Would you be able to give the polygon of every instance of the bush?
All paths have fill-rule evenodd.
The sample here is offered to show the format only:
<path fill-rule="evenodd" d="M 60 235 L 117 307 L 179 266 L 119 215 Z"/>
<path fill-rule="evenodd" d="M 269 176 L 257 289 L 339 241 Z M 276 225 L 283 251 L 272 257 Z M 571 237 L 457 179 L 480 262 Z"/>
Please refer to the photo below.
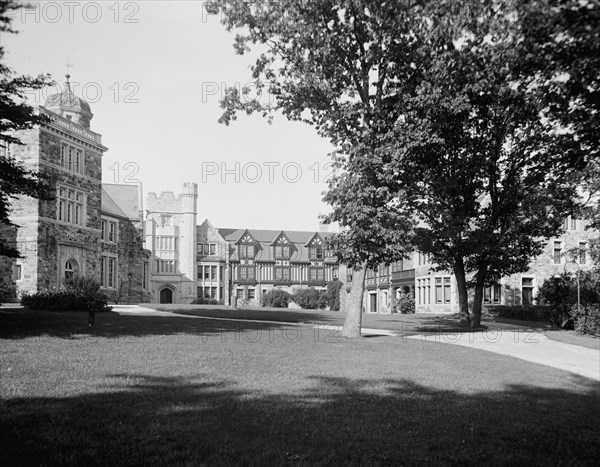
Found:
<path fill-rule="evenodd" d="M 340 311 L 340 291 L 343 285 L 341 281 L 336 279 L 327 283 L 326 299 L 327 305 L 331 311 Z"/>
<path fill-rule="evenodd" d="M 278 289 L 272 289 L 262 296 L 262 306 L 267 307 L 283 308 L 287 308 L 290 300 L 291 296 L 288 292 Z"/>
<path fill-rule="evenodd" d="M 410 294 L 401 293 L 397 300 L 396 308 L 397 312 L 404 314 L 414 314 L 416 310 L 415 305 L 415 301 Z"/>
<path fill-rule="evenodd" d="M 575 274 L 564 273 L 547 278 L 540 288 L 537 297 L 539 302 L 548 306 L 551 310 L 548 317 L 548 321 L 552 324 L 559 327 L 567 329 L 575 329 L 576 323 L 572 315 L 572 307 L 576 308 L 577 300 L 577 282 Z M 580 272 L 580 302 L 583 307 L 600 304 L 600 283 L 596 274 L 589 272 Z"/>
<path fill-rule="evenodd" d="M 327 306 L 327 302 L 326 291 L 319 291 L 312 287 L 306 289 L 300 289 L 296 290 L 292 296 L 292 300 L 297 304 L 303 309 L 323 309 Z"/>
<path fill-rule="evenodd" d="M 552 311 L 551 307 L 547 306 L 494 306 L 487 309 L 488 315 L 504 318 L 530 321 L 549 322 Z"/>
<path fill-rule="evenodd" d="M 600 306 L 596 305 L 582 306 L 578 312 L 578 308 L 575 304 L 570 311 L 570 316 L 573 322 L 574 329 L 580 334 L 589 334 L 600 338 Z"/>
<path fill-rule="evenodd" d="M 54 290 L 49 290 L 43 291 L 33 294 L 24 293 L 21 298 L 21 304 L 25 307 L 34 310 L 65 311 L 83 311 L 87 312 L 92 311 L 110 311 L 112 308 L 107 305 L 108 301 L 108 297 L 100 290 L 100 284 L 95 278 L 89 277 L 78 277 L 65 286 Z"/>
<path fill-rule="evenodd" d="M 191 302 L 191 304 L 195 304 L 216 305 L 221 305 L 225 302 L 223 300 L 211 299 L 200 297 L 198 297 Z"/>
<path fill-rule="evenodd" d="M 11 298 L 15 296 L 15 286 L 11 284 L 3 283 L 4 282 L 0 283 L 0 306 L 4 303 L 6 299 Z"/>

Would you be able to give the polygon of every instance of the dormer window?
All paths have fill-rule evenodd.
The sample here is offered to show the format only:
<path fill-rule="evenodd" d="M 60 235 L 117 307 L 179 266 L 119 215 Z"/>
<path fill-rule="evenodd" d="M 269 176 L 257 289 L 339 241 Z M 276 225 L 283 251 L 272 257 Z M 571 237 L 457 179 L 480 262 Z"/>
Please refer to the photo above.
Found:
<path fill-rule="evenodd" d="M 323 248 L 320 246 L 313 246 L 309 247 L 309 259 L 314 261 L 315 260 L 323 260 Z"/>
<path fill-rule="evenodd" d="M 238 254 L 240 259 L 254 259 L 255 255 L 255 243 L 253 238 L 247 233 L 241 240 L 238 246 Z"/>
<path fill-rule="evenodd" d="M 289 260 L 290 258 L 290 250 L 288 245 L 276 245 L 275 248 L 275 259 L 278 260 Z"/>

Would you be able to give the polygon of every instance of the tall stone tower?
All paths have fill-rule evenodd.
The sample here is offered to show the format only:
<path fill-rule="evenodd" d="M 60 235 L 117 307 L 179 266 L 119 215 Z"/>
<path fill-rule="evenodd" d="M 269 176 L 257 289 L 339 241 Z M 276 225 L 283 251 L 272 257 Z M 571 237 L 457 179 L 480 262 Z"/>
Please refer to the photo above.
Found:
<path fill-rule="evenodd" d="M 145 248 L 152 251 L 152 278 L 153 300 L 162 303 L 189 303 L 197 297 L 196 290 L 196 232 L 198 188 L 196 183 L 184 183 L 182 193 L 176 197 L 173 192 L 163 192 L 158 196 L 154 192 L 148 193 L 146 206 L 145 237 Z"/>
<path fill-rule="evenodd" d="M 55 199 L 49 200 L 39 200 L 25 196 L 14 203 L 11 220 L 20 227 L 16 229 L 3 229 L 0 233 L 7 242 L 17 247 L 23 257 L 16 260 L 0 259 L 0 279 L 6 281 L 8 274 L 13 273 L 9 279 L 16 287 L 19 292 L 35 292 L 41 289 L 59 286 L 74 275 L 98 275 L 99 266 L 98 261 L 101 231 L 101 161 L 103 153 L 108 149 L 101 144 L 101 135 L 90 130 L 90 121 L 93 117 L 89 104 L 72 93 L 68 76 L 62 92 L 48 97 L 44 105 L 39 107 L 39 113 L 48 117 L 49 121 L 29 130 L 17 132 L 15 136 L 22 141 L 24 145 L 12 145 L 11 155 L 24 162 L 27 168 L 37 170 L 51 181 Z"/>

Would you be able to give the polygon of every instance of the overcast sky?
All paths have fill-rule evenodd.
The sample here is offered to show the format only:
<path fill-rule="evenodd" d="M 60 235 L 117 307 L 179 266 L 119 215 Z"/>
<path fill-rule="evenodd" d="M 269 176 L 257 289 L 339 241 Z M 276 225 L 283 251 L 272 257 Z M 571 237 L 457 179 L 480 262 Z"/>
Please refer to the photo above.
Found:
<path fill-rule="evenodd" d="M 31 2 L 35 9 L 14 14 L 13 26 L 21 32 L 17 35 L 3 35 L 2 41 L 7 53 L 7 63 L 19 73 L 35 74 L 43 72 L 52 74 L 59 87 L 30 94 L 30 103 L 43 105 L 46 96 L 59 91 L 65 80 L 67 57 L 72 65 L 69 69 L 74 92 L 88 101 L 94 114 L 90 129 L 103 135 L 103 144 L 109 148 L 103 159 L 103 182 L 108 183 L 129 183 L 141 180 L 145 192 L 180 191 L 182 182 L 193 181 L 199 184 L 198 223 L 207 217 L 216 227 L 311 230 L 317 229 L 318 215 L 329 210 L 321 200 L 326 178 L 331 172 L 327 155 L 332 149 L 328 141 L 321 139 L 313 128 L 301 123 L 291 123 L 278 114 L 271 126 L 260 116 L 242 116 L 228 127 L 217 122 L 220 115 L 219 99 L 226 86 L 242 86 L 249 82 L 252 56 L 237 56 L 232 47 L 234 35 L 226 31 L 217 17 L 205 14 L 201 1 L 146 1 L 134 2 L 88 1 Z"/>

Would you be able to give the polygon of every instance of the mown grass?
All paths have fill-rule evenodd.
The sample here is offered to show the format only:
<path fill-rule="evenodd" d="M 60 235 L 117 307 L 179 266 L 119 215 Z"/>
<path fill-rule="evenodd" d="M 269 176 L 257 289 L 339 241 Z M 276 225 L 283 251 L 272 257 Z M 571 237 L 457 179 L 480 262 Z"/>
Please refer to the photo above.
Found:
<path fill-rule="evenodd" d="M 1 364 L 0 369 L 1 414 L 0 464 L 5 465 L 158 465 L 270 464 L 285 465 L 377 465 L 381 464 L 492 465 L 596 465 L 600 448 L 600 391 L 597 383 L 558 370 L 499 355 L 456 346 L 392 337 L 379 337 L 347 341 L 330 332 L 306 326 L 200 320 L 183 316 L 147 316 L 98 314 L 96 328 L 88 328 L 86 314 L 0 311 Z"/>

